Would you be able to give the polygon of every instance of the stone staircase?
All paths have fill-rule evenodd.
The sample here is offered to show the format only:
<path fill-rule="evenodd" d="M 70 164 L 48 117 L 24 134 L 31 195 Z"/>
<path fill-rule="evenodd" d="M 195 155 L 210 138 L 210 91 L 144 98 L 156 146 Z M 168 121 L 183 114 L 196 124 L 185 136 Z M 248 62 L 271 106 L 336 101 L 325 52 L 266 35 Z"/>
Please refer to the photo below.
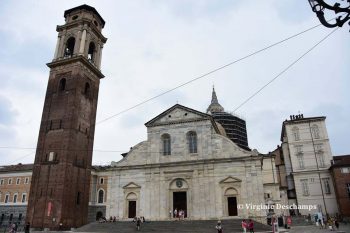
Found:
<path fill-rule="evenodd" d="M 143 223 L 141 226 L 140 232 L 147 233 L 155 232 L 168 233 L 178 233 L 182 232 L 193 233 L 216 233 L 215 227 L 218 221 L 214 220 L 185 220 L 183 221 L 154 221 Z M 126 233 L 137 232 L 135 223 L 131 222 L 121 221 L 111 223 L 97 223 L 97 222 L 88 224 L 80 228 L 76 229 L 76 232 L 101 232 L 115 233 L 119 232 L 122 233 Z M 223 229 L 225 233 L 231 233 L 242 232 L 240 219 L 231 219 L 229 220 L 222 220 Z M 255 222 L 255 232 L 271 232 L 271 227 L 260 223 Z"/>

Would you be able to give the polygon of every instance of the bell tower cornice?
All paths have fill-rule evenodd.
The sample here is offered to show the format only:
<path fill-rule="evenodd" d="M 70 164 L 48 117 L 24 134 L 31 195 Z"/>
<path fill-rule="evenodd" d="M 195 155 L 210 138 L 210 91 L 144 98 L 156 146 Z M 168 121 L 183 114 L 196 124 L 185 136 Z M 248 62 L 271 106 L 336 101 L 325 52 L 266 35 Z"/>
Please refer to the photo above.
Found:
<path fill-rule="evenodd" d="M 66 59 L 62 59 L 51 62 L 46 64 L 48 67 L 52 69 L 61 66 L 71 64 L 78 62 L 80 62 L 86 66 L 100 79 L 104 78 L 105 77 L 100 70 L 85 57 L 81 55 L 76 55 L 76 56 Z"/>

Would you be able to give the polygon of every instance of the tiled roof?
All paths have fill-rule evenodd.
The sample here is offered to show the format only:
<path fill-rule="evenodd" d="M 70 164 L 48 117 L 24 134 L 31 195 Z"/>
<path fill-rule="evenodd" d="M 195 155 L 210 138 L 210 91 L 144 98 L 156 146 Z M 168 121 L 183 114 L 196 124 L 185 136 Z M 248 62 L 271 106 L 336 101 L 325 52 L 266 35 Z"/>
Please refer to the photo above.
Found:
<path fill-rule="evenodd" d="M 29 171 L 32 171 L 33 167 L 33 164 L 22 164 L 20 163 L 16 165 L 12 165 L 0 166 L 0 173 L 11 172 Z"/>

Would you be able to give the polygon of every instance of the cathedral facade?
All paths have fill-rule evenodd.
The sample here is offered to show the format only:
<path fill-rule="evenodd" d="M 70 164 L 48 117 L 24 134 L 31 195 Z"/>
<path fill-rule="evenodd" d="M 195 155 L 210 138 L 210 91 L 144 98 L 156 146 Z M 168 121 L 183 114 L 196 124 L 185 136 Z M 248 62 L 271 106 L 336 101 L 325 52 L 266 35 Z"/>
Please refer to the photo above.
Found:
<path fill-rule="evenodd" d="M 144 216 L 148 219 L 159 220 L 172 218 L 175 209 L 184 211 L 187 218 L 196 219 L 213 219 L 237 216 L 243 218 L 266 219 L 266 210 L 255 210 L 247 208 L 246 204 L 259 205 L 265 205 L 266 201 L 264 197 L 264 193 L 271 193 L 271 199 L 276 203 L 280 203 L 279 186 L 277 181 L 270 180 L 271 175 L 265 176 L 274 170 L 263 165 L 265 159 L 270 160 L 268 164 L 274 163 L 273 158 L 264 157 L 255 150 L 251 151 L 245 150 L 238 146 L 227 137 L 222 126 L 213 120 L 212 116 L 181 105 L 177 104 L 146 123 L 148 139 L 131 148 L 121 161 L 112 163 L 111 167 L 103 172 L 103 175 L 109 177 L 109 183 L 106 201 L 106 216 L 115 216 L 120 219 L 132 218 L 136 216 Z M 264 171 L 265 167 L 269 171 Z"/>

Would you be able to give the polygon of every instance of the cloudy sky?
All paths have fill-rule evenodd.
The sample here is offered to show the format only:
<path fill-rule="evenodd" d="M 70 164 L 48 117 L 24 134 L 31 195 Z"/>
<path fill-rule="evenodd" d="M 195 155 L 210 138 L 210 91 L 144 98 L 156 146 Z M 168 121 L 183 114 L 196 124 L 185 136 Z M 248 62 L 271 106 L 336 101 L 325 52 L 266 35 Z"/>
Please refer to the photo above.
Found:
<path fill-rule="evenodd" d="M 44 0 L 28 0 L 24 1 L 0 1 L 0 38 L 1 42 L 0 57 L 0 147 L 17 147 L 13 148 L 0 148 L 0 165 L 33 162 L 36 144 L 49 71 L 45 63 L 52 61 L 57 37 L 56 26 L 64 24 L 63 12 L 67 9 L 86 3 L 96 8 L 106 22 L 103 33 L 108 39 L 103 51 L 102 70 L 106 78 L 101 81 L 97 116 L 97 122 L 120 112 L 145 100 L 266 46 L 319 24 L 317 17 L 312 13 L 307 1 L 255 0 L 230 0 L 213 1 L 209 0 L 127 1 L 81 1 L 61 0 L 59 4 Z M 349 62 L 350 58 L 349 27 L 345 26 L 336 32 L 251 100 L 235 112 L 247 121 L 249 146 L 265 153 L 273 150 L 280 142 L 281 123 L 292 114 L 303 113 L 306 117 L 325 116 L 333 155 L 349 154 L 350 118 L 350 71 Z M 220 102 L 226 111 L 233 111 L 250 96 L 333 30 L 320 26 L 300 36 L 226 68 L 102 123 L 96 125 L 94 149 L 116 152 L 94 151 L 93 164 L 107 164 L 112 160 L 117 161 L 121 158 L 120 154 L 147 137 L 145 122 L 177 103 L 204 112 L 210 102 L 212 85 L 214 85 Z"/>

